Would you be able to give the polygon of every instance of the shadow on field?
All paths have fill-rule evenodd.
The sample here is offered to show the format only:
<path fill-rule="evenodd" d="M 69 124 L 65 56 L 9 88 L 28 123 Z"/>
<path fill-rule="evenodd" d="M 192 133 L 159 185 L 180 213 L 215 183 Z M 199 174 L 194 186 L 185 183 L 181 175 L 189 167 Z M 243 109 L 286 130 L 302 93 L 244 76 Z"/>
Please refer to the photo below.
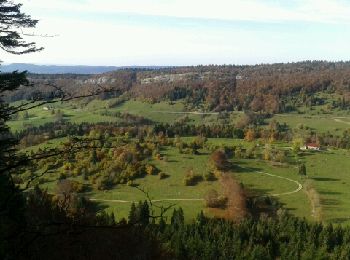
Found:
<path fill-rule="evenodd" d="M 340 192 L 326 191 L 321 191 L 323 192 L 318 192 L 322 195 L 339 195 L 344 194 Z"/>
<path fill-rule="evenodd" d="M 329 222 L 337 224 L 341 224 L 350 220 L 350 218 L 334 218 L 329 220 L 331 221 Z"/>
<path fill-rule="evenodd" d="M 257 173 L 257 171 L 261 171 L 261 168 L 249 167 L 242 167 L 238 165 L 234 165 L 231 167 L 231 171 L 232 170 L 236 173 Z"/>
<path fill-rule="evenodd" d="M 255 188 L 249 187 L 249 191 L 254 195 L 252 196 L 261 196 L 263 194 L 267 194 L 267 195 L 273 191 L 272 189 L 262 188 Z"/>
<path fill-rule="evenodd" d="M 301 157 L 305 157 L 315 155 L 315 153 L 314 152 L 304 151 L 301 153 L 299 153 L 300 158 Z"/>
<path fill-rule="evenodd" d="M 321 177 L 313 177 L 312 179 L 316 181 L 340 181 L 340 179 L 335 178 Z"/>
<path fill-rule="evenodd" d="M 168 158 L 167 162 L 172 163 L 176 163 L 180 161 L 172 159 L 170 161 Z"/>
<path fill-rule="evenodd" d="M 107 209 L 108 208 L 110 207 L 102 202 L 94 202 L 94 209 L 97 211 L 102 211 Z"/>
<path fill-rule="evenodd" d="M 321 199 L 321 204 L 327 206 L 339 205 L 339 203 L 340 205 L 339 200 L 333 199 Z"/>
<path fill-rule="evenodd" d="M 297 208 L 290 207 L 286 207 L 284 206 L 285 204 L 283 205 L 283 209 L 286 209 L 288 212 L 297 210 Z"/>

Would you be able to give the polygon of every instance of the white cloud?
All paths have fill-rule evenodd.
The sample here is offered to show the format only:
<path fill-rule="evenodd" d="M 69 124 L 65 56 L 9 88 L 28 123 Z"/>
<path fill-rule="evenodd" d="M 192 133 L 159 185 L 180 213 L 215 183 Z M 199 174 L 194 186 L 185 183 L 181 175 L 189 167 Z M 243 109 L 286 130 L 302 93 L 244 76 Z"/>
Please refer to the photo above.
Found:
<path fill-rule="evenodd" d="M 24 3 L 28 8 L 80 12 L 111 13 L 121 12 L 148 15 L 177 17 L 231 20 L 274 21 L 299 21 L 322 22 L 350 22 L 350 6 L 349 2 L 337 0 L 306 0 L 280 1 L 278 5 L 276 2 L 257 0 L 218 0 L 214 1 L 210 0 L 97 0 L 87 0 L 83 1 L 65 0 L 25 0 Z M 295 2 L 293 7 L 288 6 L 287 2 Z"/>
<path fill-rule="evenodd" d="M 34 31 L 39 34 L 56 34 L 60 36 L 51 38 L 39 37 L 32 39 L 45 48 L 44 52 L 18 56 L 1 53 L 1 59 L 7 62 L 24 62 L 48 64 L 130 65 L 182 65 L 218 63 L 251 63 L 293 61 L 307 59 L 350 59 L 347 44 L 350 40 L 350 36 L 342 29 L 332 33 L 330 28 L 324 30 L 323 23 L 331 23 L 335 26 L 350 21 L 350 11 L 349 4 L 335 0 L 293 0 L 293 6 L 285 6 L 285 0 L 276 5 L 276 1 L 240 0 L 138 0 L 23 0 L 24 11 L 40 19 L 40 23 Z M 278 31 L 266 24 L 263 31 L 249 26 L 224 28 L 218 26 L 194 28 L 190 26 L 176 26 L 176 23 L 171 26 L 160 26 L 144 23 L 140 20 L 130 23 L 126 22 L 120 23 L 110 18 L 108 20 L 101 19 L 101 14 L 119 13 L 117 12 L 134 13 L 149 15 L 229 20 L 250 20 L 260 22 L 301 21 L 323 22 L 301 30 L 279 27 Z M 94 13 L 100 14 L 99 19 L 95 19 Z M 131 22 L 134 16 L 130 14 Z M 159 24 L 164 21 L 159 18 Z"/>

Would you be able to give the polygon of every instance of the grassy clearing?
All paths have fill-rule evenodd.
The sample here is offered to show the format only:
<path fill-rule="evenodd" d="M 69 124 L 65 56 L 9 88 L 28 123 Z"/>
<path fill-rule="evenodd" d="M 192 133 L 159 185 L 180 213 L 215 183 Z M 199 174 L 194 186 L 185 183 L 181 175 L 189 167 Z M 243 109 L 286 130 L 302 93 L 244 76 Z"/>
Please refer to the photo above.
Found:
<path fill-rule="evenodd" d="M 316 190 L 320 195 L 320 201 L 322 209 L 322 220 L 326 222 L 345 224 L 350 224 L 350 192 L 349 188 L 350 180 L 350 161 L 349 159 L 350 155 L 349 151 L 343 150 L 331 150 L 333 151 L 318 152 L 312 153 L 305 157 L 308 178 L 313 181 L 312 183 Z"/>
<path fill-rule="evenodd" d="M 277 197 L 292 214 L 314 220 L 312 209 L 316 203 L 321 213 L 316 217 L 322 221 L 350 225 L 350 191 L 348 187 L 350 180 L 350 152 L 343 150 L 334 150 L 319 152 L 309 153 L 300 159 L 306 164 L 308 177 L 306 190 L 298 193 Z M 136 184 L 148 191 L 151 197 L 155 199 L 165 199 L 169 198 L 190 199 L 203 198 L 205 193 L 212 188 L 220 190 L 220 182 L 201 182 L 195 186 L 185 186 L 182 182 L 186 170 L 193 168 L 194 172 L 201 175 L 208 171 L 208 163 L 209 151 L 202 151 L 202 155 L 190 155 L 180 154 L 175 148 L 166 148 L 161 153 L 168 158 L 162 161 L 152 161 L 161 171 L 169 176 L 161 181 L 158 176 L 150 176 L 137 180 Z M 301 182 L 305 182 L 298 176 L 296 166 L 274 166 L 268 162 L 257 160 L 236 159 L 232 161 L 235 166 L 232 174 L 249 189 L 259 195 L 268 195 L 287 192 L 296 189 L 295 184 L 282 179 L 275 178 L 257 173 L 256 171 L 261 171 L 289 178 Z M 201 124 L 218 123 L 218 115 L 210 115 L 206 116 L 189 114 L 176 114 L 168 112 L 182 112 L 186 109 L 180 101 L 173 104 L 166 102 L 151 104 L 130 100 L 116 107 L 107 110 L 112 111 L 119 111 L 142 116 L 155 122 L 170 123 L 185 117 L 190 118 L 188 123 Z M 276 115 L 272 118 L 281 123 L 286 122 L 292 129 L 302 124 L 320 132 L 329 131 L 338 135 L 344 130 L 350 128 L 350 117 L 345 112 L 329 114 L 317 114 L 317 110 L 312 113 L 304 114 L 290 114 Z M 118 122 L 118 118 L 107 116 L 101 116 L 101 112 L 105 111 L 107 105 L 106 101 L 95 100 L 87 104 L 79 103 L 55 103 L 52 107 L 63 112 L 65 120 L 78 123 L 83 122 Z M 92 198 L 110 200 L 119 200 L 136 201 L 145 199 L 144 194 L 136 189 L 125 185 L 119 185 L 112 190 L 101 192 L 93 191 L 86 194 Z M 8 123 L 13 131 L 19 130 L 29 125 L 37 126 L 56 120 L 51 112 L 39 107 L 29 111 L 29 118 L 24 120 L 21 114 L 18 120 L 14 120 Z M 186 216 L 189 220 L 196 216 L 201 210 L 205 210 L 203 201 L 182 201 L 175 204 L 184 208 Z M 248 148 L 255 144 L 244 140 L 225 138 L 210 138 L 207 143 L 214 146 L 240 146 Z M 99 204 L 108 211 L 115 211 L 117 216 L 126 218 L 131 203 L 102 202 Z M 26 149 L 26 151 L 58 146 L 64 139 L 49 140 L 47 143 Z M 48 176 L 49 182 L 43 185 L 53 192 L 56 184 L 55 178 L 58 176 Z M 239 120 L 240 114 L 235 112 L 230 114 L 231 121 Z M 276 147 L 287 149 L 291 145 L 284 143 L 275 143 Z M 194 138 L 181 138 L 186 142 L 190 142 Z M 162 202 L 163 206 L 169 202 Z"/>
<path fill-rule="evenodd" d="M 192 169 L 197 175 L 202 175 L 208 171 L 207 165 L 208 159 L 208 154 L 196 155 L 191 155 L 179 154 L 176 148 L 168 148 L 162 151 L 162 154 L 167 156 L 167 161 L 153 161 L 154 164 L 163 172 L 167 174 L 167 178 L 160 180 L 158 176 L 148 176 L 142 179 L 138 179 L 135 183 L 148 192 L 152 199 L 202 199 L 206 193 L 211 189 L 220 189 L 220 185 L 217 181 L 211 182 L 203 181 L 194 186 L 185 186 L 183 183 L 183 179 L 187 169 Z M 104 192 L 93 192 L 89 194 L 92 197 L 99 199 L 136 201 L 145 199 L 145 195 L 136 189 L 125 185 L 118 185 L 115 189 Z M 181 206 L 185 210 L 186 216 L 189 220 L 194 218 L 201 210 L 205 210 L 203 201 L 175 201 L 176 206 Z M 115 210 L 117 214 L 125 216 L 129 209 L 128 205 L 117 203 L 103 203 L 112 208 L 108 210 Z M 163 205 L 167 205 L 171 202 L 162 202 Z"/>
<path fill-rule="evenodd" d="M 116 122 L 119 120 L 117 118 L 106 116 L 101 116 L 99 112 L 104 109 L 104 104 L 101 100 L 100 104 L 100 108 L 94 111 L 90 106 L 82 107 L 84 108 L 77 107 L 77 105 L 73 103 L 55 103 L 49 106 L 57 113 L 60 110 L 63 114 L 63 120 L 70 122 L 80 123 L 83 122 L 95 123 L 100 122 Z M 52 114 L 52 110 L 44 110 L 45 106 L 41 106 L 36 108 L 32 109 L 28 112 L 29 117 L 26 119 L 23 118 L 24 114 L 25 113 L 21 112 L 16 120 L 12 120 L 8 122 L 8 124 L 13 132 L 18 131 L 29 126 L 39 126 L 50 122 L 54 122 L 56 119 L 54 114 Z"/>
<path fill-rule="evenodd" d="M 292 128 L 296 128 L 302 125 L 306 126 L 319 132 L 326 132 L 328 131 L 337 134 L 341 134 L 345 130 L 350 128 L 350 126 L 348 123 L 350 120 L 350 115 L 346 116 L 340 120 L 337 120 L 338 115 L 310 115 L 288 114 L 279 114 L 274 116 L 271 120 L 274 119 L 280 123 L 285 123 Z"/>
<path fill-rule="evenodd" d="M 295 180 L 300 182 L 301 180 L 297 174 L 297 170 L 292 166 L 276 167 L 264 161 L 243 159 L 235 161 L 237 170 L 234 174 L 244 185 L 244 186 L 258 195 L 270 195 L 291 192 L 297 189 L 298 187 L 295 183 L 282 179 L 257 173 L 257 171 L 265 172 Z M 299 190 L 299 192 L 287 195 L 282 195 L 276 197 L 290 213 L 300 217 L 311 219 L 311 210 L 309 201 L 305 193 Z"/>
<path fill-rule="evenodd" d="M 298 171 L 295 165 L 289 165 L 275 166 L 266 161 L 247 159 L 233 159 L 233 176 L 247 188 L 257 195 L 269 195 L 293 191 L 297 188 L 296 184 L 285 180 L 257 173 L 257 171 L 261 171 L 292 179 L 302 183 L 307 182 L 303 191 L 288 195 L 276 197 L 291 213 L 301 217 L 305 217 L 311 220 L 315 219 L 315 212 L 311 212 L 316 205 L 320 213 L 316 218 L 326 222 L 345 224 L 350 224 L 350 191 L 348 187 L 350 180 L 350 152 L 345 150 L 331 150 L 333 151 L 312 152 L 304 153 L 300 160 L 305 162 L 307 170 L 307 180 L 303 179 L 298 175 Z M 210 182 L 203 181 L 194 186 L 184 186 L 183 179 L 186 171 L 192 168 L 196 174 L 202 175 L 208 171 L 208 164 L 209 152 L 204 150 L 198 155 L 180 154 L 176 148 L 167 147 L 162 150 L 162 154 L 167 160 L 155 161 L 150 162 L 156 165 L 158 169 L 166 174 L 167 178 L 160 180 L 158 176 L 147 176 L 134 182 L 147 191 L 153 199 L 201 199 L 211 188 L 220 191 L 221 187 L 218 181 Z M 136 201 L 145 199 L 145 195 L 135 188 L 125 185 L 119 185 L 111 190 L 105 191 L 92 191 L 86 194 L 92 198 L 108 200 L 119 200 Z M 205 210 L 203 201 L 178 201 L 175 205 L 183 207 L 189 220 L 196 216 L 200 211 Z M 126 217 L 131 203 L 101 202 L 101 207 L 107 207 L 108 211 L 114 210 L 119 217 Z M 240 145 L 246 148 L 254 144 L 243 140 L 218 138 L 219 139 L 208 139 L 209 144 L 218 146 L 222 145 L 235 146 Z M 29 149 L 35 150 L 46 147 L 53 147 L 58 145 L 65 139 L 55 139 Z M 55 191 L 57 175 L 53 174 L 45 177 L 49 180 L 45 185 L 51 192 Z M 277 147 L 286 147 L 286 143 L 277 143 Z M 185 142 L 190 142 L 194 138 L 183 138 Z M 171 202 L 162 202 L 161 205 L 167 205 Z"/>
<path fill-rule="evenodd" d="M 217 181 L 208 182 L 203 180 L 194 186 L 184 186 L 183 179 L 187 170 L 192 169 L 195 174 L 202 175 L 209 171 L 208 162 L 210 152 L 202 149 L 200 155 L 194 155 L 180 154 L 176 148 L 170 147 L 165 147 L 161 152 L 167 159 L 162 161 L 154 160 L 151 161 L 159 170 L 167 175 L 167 178 L 160 180 L 158 176 L 147 176 L 141 179 L 137 179 L 135 183 L 138 187 L 147 191 L 152 199 L 160 200 L 165 199 L 202 199 L 209 190 L 215 189 L 221 193 L 221 184 Z M 300 180 L 297 171 L 294 167 L 275 167 L 264 161 L 243 159 L 235 159 L 231 161 L 234 165 L 232 176 L 243 184 L 247 188 L 259 196 L 288 192 L 297 189 L 296 184 L 282 179 L 272 177 L 257 173 L 256 171 L 262 171 L 293 179 L 294 180 Z M 145 194 L 135 188 L 125 185 L 118 185 L 112 189 L 105 191 L 99 191 L 93 190 L 86 193 L 88 197 L 101 200 L 110 200 L 112 201 L 99 202 L 100 206 L 108 211 L 113 211 L 120 217 L 127 217 L 128 212 L 130 207 L 130 203 L 123 203 L 112 200 L 134 201 L 145 200 Z M 294 194 L 278 197 L 279 201 L 293 214 L 303 217 L 311 218 L 311 208 L 306 194 L 300 191 Z M 211 212 L 206 209 L 203 201 L 176 201 L 174 202 L 160 202 L 156 204 L 166 205 L 173 203 L 185 210 L 187 221 L 191 221 L 201 210 L 210 215 Z M 233 139 L 208 139 L 209 144 L 241 145 L 246 147 L 252 144 L 243 140 Z M 57 176 L 53 174 L 47 177 L 50 181 L 43 185 L 51 192 L 55 192 L 56 180 Z M 51 141 L 51 144 L 59 143 L 59 140 Z M 184 138 L 185 141 L 191 141 L 192 138 Z M 77 180 L 84 182 L 79 176 Z"/>
<path fill-rule="evenodd" d="M 137 180 L 136 183 L 149 192 L 152 199 L 183 198 L 187 198 L 194 199 L 203 198 L 206 192 L 211 189 L 221 190 L 220 182 L 201 182 L 195 186 L 185 186 L 182 182 L 186 169 L 193 168 L 194 172 L 200 174 L 207 172 L 209 167 L 207 165 L 209 154 L 193 155 L 189 155 L 179 154 L 177 150 L 172 148 L 168 148 L 162 152 L 168 157 L 168 162 L 160 161 L 156 161 L 155 164 L 160 170 L 166 173 L 169 177 L 163 180 L 159 180 L 158 176 L 148 176 L 142 179 Z M 236 166 L 232 175 L 241 182 L 247 188 L 252 191 L 257 195 L 270 195 L 292 191 L 296 189 L 297 185 L 285 180 L 256 173 L 256 171 L 263 171 L 296 180 L 301 181 L 300 177 L 297 174 L 297 170 L 293 167 L 275 167 L 263 161 L 242 159 L 232 161 Z M 305 217 L 312 220 L 310 203 L 307 196 L 303 191 L 296 192 L 298 193 L 277 197 L 277 198 L 291 213 L 297 216 Z M 101 192 L 94 192 L 90 194 L 93 198 L 112 200 L 136 200 L 144 199 L 144 194 L 134 188 L 124 185 L 120 185 L 111 191 Z M 204 207 L 204 203 L 200 201 L 180 201 L 176 205 L 183 207 L 188 218 L 191 219 L 197 215 L 202 210 L 209 213 Z M 101 203 L 110 208 L 107 210 L 115 210 L 119 216 L 126 216 L 129 208 L 128 203 Z M 169 204 L 164 202 L 161 204 Z"/>
<path fill-rule="evenodd" d="M 70 122 L 79 123 L 86 122 L 90 123 L 107 122 L 120 122 L 120 119 L 112 116 L 101 115 L 106 109 L 110 112 L 127 112 L 127 113 L 144 117 L 158 123 L 174 123 L 175 121 L 187 118 L 186 122 L 190 124 L 209 124 L 218 122 L 218 115 L 180 114 L 185 111 L 184 103 L 180 102 L 171 103 L 167 102 L 162 102 L 154 104 L 146 103 L 139 101 L 129 100 L 116 107 L 107 109 L 108 105 L 108 101 L 94 100 L 86 104 L 82 102 L 77 102 L 55 103 L 49 106 L 56 112 L 59 110 L 63 113 L 63 120 Z M 44 110 L 45 105 L 29 110 L 29 117 L 25 119 L 24 116 L 24 112 L 20 113 L 17 119 L 9 121 L 8 124 L 13 132 L 18 131 L 29 126 L 39 126 L 56 120 L 55 116 L 52 112 L 52 110 Z M 11 104 L 15 106 L 21 104 L 18 102 Z"/>

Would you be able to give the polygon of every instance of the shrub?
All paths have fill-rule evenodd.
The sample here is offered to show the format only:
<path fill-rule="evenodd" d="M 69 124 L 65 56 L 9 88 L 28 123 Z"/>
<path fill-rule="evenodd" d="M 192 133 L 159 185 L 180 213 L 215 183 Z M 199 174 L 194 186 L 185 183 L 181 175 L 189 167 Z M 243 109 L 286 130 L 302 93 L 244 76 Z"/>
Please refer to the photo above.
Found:
<path fill-rule="evenodd" d="M 192 169 L 190 171 L 189 169 L 185 176 L 183 180 L 183 182 L 185 186 L 192 186 L 197 184 L 198 182 L 202 181 L 203 177 L 199 175 L 194 174 L 194 173 Z"/>
<path fill-rule="evenodd" d="M 161 179 L 167 178 L 165 177 L 167 176 L 164 172 L 160 172 L 158 175 L 160 180 Z"/>
<path fill-rule="evenodd" d="M 221 150 L 215 150 L 210 157 L 210 162 L 213 168 L 215 169 L 222 170 L 226 170 L 229 166 L 228 160 L 226 154 Z"/>
<path fill-rule="evenodd" d="M 205 197 L 206 207 L 211 208 L 225 208 L 227 204 L 227 197 L 217 194 L 219 193 L 215 190 L 210 190 L 206 195 Z"/>
<path fill-rule="evenodd" d="M 154 174 L 156 170 L 154 166 L 152 165 L 146 165 L 146 173 L 149 175 L 153 175 Z"/>
<path fill-rule="evenodd" d="M 203 175 L 204 179 L 204 180 L 209 181 L 215 181 L 217 179 L 213 172 L 209 172 Z"/>

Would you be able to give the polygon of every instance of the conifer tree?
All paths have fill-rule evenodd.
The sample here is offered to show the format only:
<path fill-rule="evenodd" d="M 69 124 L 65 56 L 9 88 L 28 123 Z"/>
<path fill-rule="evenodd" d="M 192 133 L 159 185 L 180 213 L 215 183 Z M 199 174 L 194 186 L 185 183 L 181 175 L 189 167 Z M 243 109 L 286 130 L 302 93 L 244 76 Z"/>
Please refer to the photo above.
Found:
<path fill-rule="evenodd" d="M 136 210 L 136 206 L 134 202 L 132 202 L 128 217 L 128 223 L 131 224 L 135 224 L 137 221 Z"/>
<path fill-rule="evenodd" d="M 21 193 L 16 187 L 12 179 L 12 174 L 16 173 L 18 167 L 23 160 L 17 157 L 14 145 L 18 142 L 12 136 L 6 123 L 12 115 L 18 113 L 18 108 L 11 107 L 0 98 L 0 231 L 0 259 L 8 259 L 13 251 L 21 230 L 25 226 L 24 219 L 24 200 Z M 6 52 L 14 54 L 24 54 L 42 50 L 42 48 L 37 48 L 35 43 L 26 41 L 23 37 L 22 30 L 26 28 L 34 28 L 38 21 L 21 12 L 21 4 L 16 4 L 8 0 L 0 0 L 0 48 Z M 15 72 L 11 73 L 0 73 L 0 97 L 7 91 L 13 91 L 22 85 L 28 85 L 25 72 L 20 73 Z"/>
<path fill-rule="evenodd" d="M 149 206 L 147 201 L 144 201 L 144 202 L 140 208 L 140 213 L 139 217 L 140 219 L 140 223 L 143 225 L 148 225 L 149 223 L 150 213 Z"/>

